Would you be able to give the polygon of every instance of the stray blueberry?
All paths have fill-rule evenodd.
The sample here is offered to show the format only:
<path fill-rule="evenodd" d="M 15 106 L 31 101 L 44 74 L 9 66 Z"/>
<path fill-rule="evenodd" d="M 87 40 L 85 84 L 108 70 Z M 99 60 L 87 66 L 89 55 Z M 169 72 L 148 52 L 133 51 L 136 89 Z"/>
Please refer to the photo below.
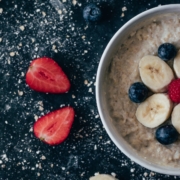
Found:
<path fill-rule="evenodd" d="M 156 131 L 155 136 L 158 142 L 159 142 L 164 145 L 168 145 L 173 143 L 178 139 L 178 135 L 179 135 L 177 131 L 174 127 L 173 125 L 166 125 L 159 127 Z"/>
<path fill-rule="evenodd" d="M 86 21 L 91 22 L 96 22 L 100 20 L 102 15 L 101 10 L 97 5 L 90 3 L 92 4 L 88 4 L 87 7 L 86 5 L 83 11 L 83 17 Z"/>
<path fill-rule="evenodd" d="M 169 43 L 163 43 L 165 44 L 161 44 L 158 49 L 158 55 L 162 60 L 167 61 L 173 59 L 176 55 L 177 54 L 177 50 L 176 50 L 175 46 Z"/>
<path fill-rule="evenodd" d="M 130 100 L 136 103 L 140 103 L 144 101 L 147 97 L 149 92 L 149 90 L 144 84 L 140 82 L 135 82 L 137 83 L 132 84 L 129 89 L 129 96 Z"/>

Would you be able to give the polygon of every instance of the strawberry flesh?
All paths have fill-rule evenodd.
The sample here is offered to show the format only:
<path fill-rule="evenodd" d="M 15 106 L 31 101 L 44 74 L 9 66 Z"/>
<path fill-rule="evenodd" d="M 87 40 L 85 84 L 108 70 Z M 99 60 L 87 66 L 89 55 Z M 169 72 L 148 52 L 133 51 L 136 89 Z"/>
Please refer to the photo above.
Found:
<path fill-rule="evenodd" d="M 74 120 L 74 114 L 75 116 L 74 109 L 71 107 L 64 107 L 62 108 L 54 111 L 47 114 L 46 115 L 41 117 L 35 122 L 33 127 L 34 135 L 42 141 L 50 145 L 57 145 L 63 142 L 68 136 Z"/>
<path fill-rule="evenodd" d="M 39 92 L 50 93 L 63 93 L 67 92 L 70 88 L 70 82 L 66 75 L 61 68 L 53 59 L 47 57 L 43 57 L 41 58 L 40 58 L 33 60 L 26 74 L 26 82 L 29 86 L 32 89 Z"/>

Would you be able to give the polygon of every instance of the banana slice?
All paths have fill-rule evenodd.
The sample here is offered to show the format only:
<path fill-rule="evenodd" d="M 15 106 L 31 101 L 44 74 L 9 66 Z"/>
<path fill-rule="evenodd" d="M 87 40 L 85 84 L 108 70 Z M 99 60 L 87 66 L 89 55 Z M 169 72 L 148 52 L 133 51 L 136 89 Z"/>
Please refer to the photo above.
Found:
<path fill-rule="evenodd" d="M 171 120 L 173 125 L 180 134 L 180 104 L 179 104 L 175 106 L 171 115 Z"/>
<path fill-rule="evenodd" d="M 174 60 L 173 66 L 175 73 L 178 78 L 180 78 L 180 50 L 179 50 Z"/>
<path fill-rule="evenodd" d="M 162 60 L 159 57 L 155 56 L 147 55 L 142 58 L 139 63 L 139 70 L 141 78 L 144 84 L 148 87 L 154 92 L 165 92 L 167 89 L 168 84 L 174 79 L 174 75 L 172 69 Z"/>
<path fill-rule="evenodd" d="M 104 174 L 100 174 L 95 176 L 94 176 L 89 179 L 90 180 L 118 180 L 112 176 Z"/>
<path fill-rule="evenodd" d="M 150 128 L 154 128 L 158 126 L 168 119 L 172 110 L 173 104 L 169 98 L 167 94 L 162 93 L 158 93 L 151 96 L 138 106 L 137 110 L 136 111 L 136 116 L 137 120 L 145 126 Z"/>

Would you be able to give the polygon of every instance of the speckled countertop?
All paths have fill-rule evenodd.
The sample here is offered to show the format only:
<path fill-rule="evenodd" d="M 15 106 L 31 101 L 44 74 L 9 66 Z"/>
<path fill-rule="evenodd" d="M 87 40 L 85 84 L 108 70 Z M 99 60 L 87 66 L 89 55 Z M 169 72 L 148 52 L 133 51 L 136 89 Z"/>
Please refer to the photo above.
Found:
<path fill-rule="evenodd" d="M 122 180 L 144 180 L 179 179 L 179 177 L 158 174 L 150 171 L 138 165 L 122 154 L 109 138 L 102 124 L 98 114 L 95 98 L 95 82 L 97 67 L 104 49 L 112 36 L 124 23 L 139 13 L 156 6 L 171 3 L 177 3 L 180 1 L 150 0 L 131 0 L 127 1 L 123 0 L 99 0 L 95 1 L 91 0 L 0 0 L 0 180 L 87 180 L 96 173 L 104 173 L 111 174 Z M 68 94 L 57 95 L 38 93 L 33 91 L 28 88 L 25 82 L 25 74 L 32 59 L 43 56 L 49 56 L 59 63 L 70 79 L 73 86 Z M 53 147 L 46 145 L 34 137 L 32 130 L 32 125 L 39 116 L 65 105 L 71 105 L 76 110 L 76 117 L 70 134 L 67 140 L 60 145 Z M 107 13 L 103 20 L 97 24 L 89 24 L 84 21 L 82 15 L 83 7 L 90 2 L 94 2 L 105 7 Z"/>

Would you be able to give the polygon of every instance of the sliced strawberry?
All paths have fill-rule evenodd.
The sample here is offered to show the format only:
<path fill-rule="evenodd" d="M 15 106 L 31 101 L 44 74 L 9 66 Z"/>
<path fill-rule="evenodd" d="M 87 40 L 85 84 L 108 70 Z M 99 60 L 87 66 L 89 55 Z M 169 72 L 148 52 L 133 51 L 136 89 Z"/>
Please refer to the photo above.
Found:
<path fill-rule="evenodd" d="M 64 107 L 62 108 L 49 113 L 44 116 L 40 117 L 34 124 L 33 129 L 35 136 L 41 140 L 42 141 L 50 145 L 57 145 L 64 141 L 68 136 L 74 120 L 74 114 L 75 116 L 74 109 L 71 107 Z"/>
<path fill-rule="evenodd" d="M 67 92 L 70 88 L 70 82 L 69 80 L 61 68 L 55 61 L 50 58 L 46 57 L 41 57 L 43 58 L 40 58 L 33 60 L 26 74 L 26 82 L 29 86 L 31 88 L 36 91 L 47 93 L 63 93 Z"/>

